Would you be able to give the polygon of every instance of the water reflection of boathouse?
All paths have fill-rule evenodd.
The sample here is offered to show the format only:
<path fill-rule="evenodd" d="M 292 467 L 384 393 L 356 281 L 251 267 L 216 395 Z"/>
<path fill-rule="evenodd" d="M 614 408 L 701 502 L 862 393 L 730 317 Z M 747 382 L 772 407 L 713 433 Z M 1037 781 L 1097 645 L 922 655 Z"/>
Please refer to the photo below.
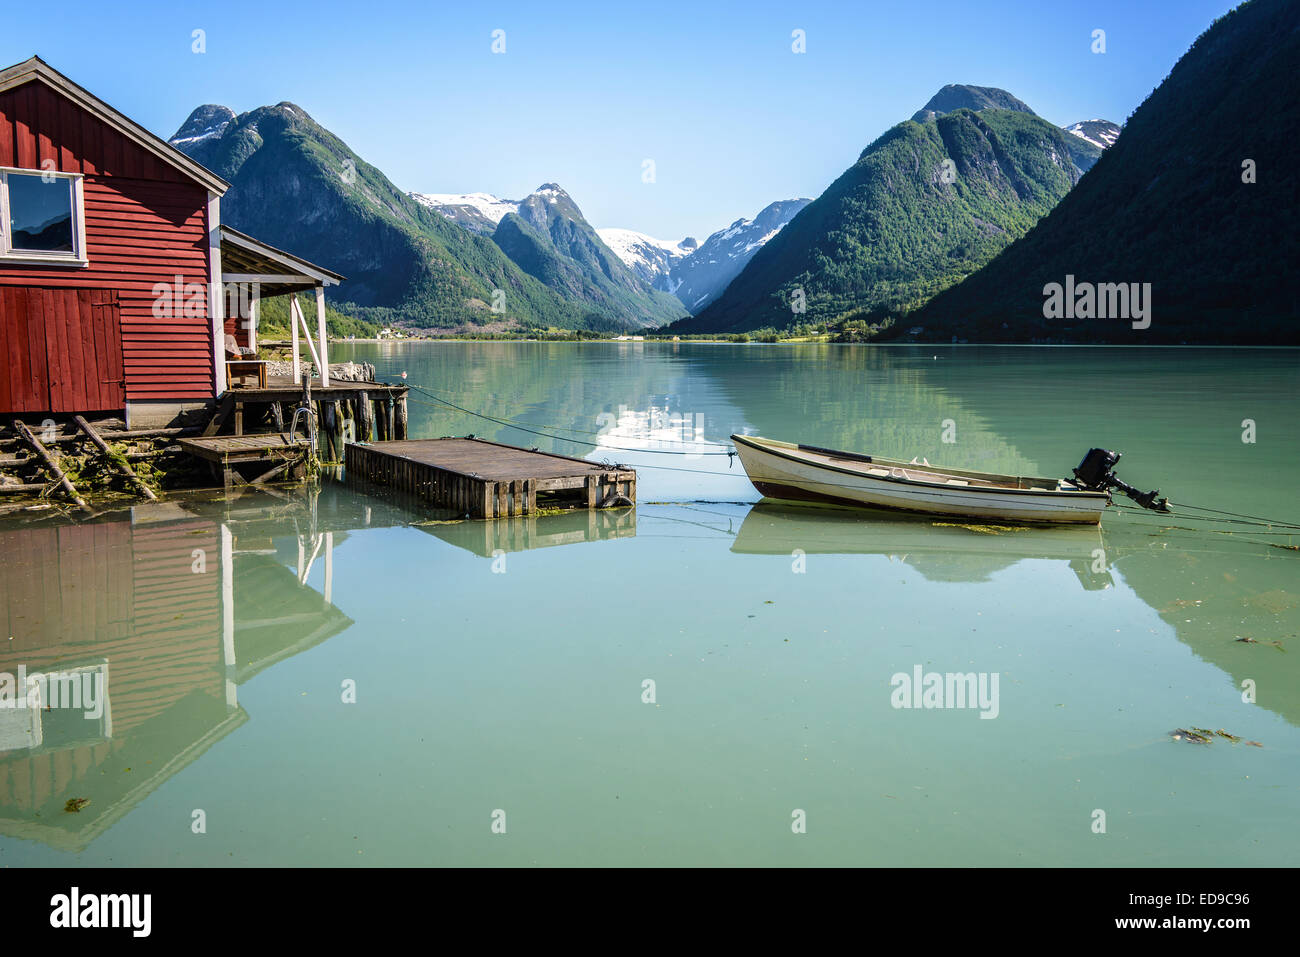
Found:
<path fill-rule="evenodd" d="M 65 850 L 82 850 L 141 800 L 249 718 L 238 702 L 238 686 L 267 667 L 345 630 L 353 623 L 323 595 L 305 584 L 313 552 L 329 564 L 333 533 L 318 532 L 301 536 L 297 569 L 285 563 L 253 516 L 227 521 L 167 504 L 132 509 L 86 525 L 8 527 L 0 532 L 0 614 L 5 617 L 0 673 L 65 672 L 98 667 L 106 673 L 106 702 L 102 720 L 89 720 L 76 710 L 0 709 L 0 833 L 37 840 Z M 80 812 L 65 812 L 67 800 L 89 799 Z"/>

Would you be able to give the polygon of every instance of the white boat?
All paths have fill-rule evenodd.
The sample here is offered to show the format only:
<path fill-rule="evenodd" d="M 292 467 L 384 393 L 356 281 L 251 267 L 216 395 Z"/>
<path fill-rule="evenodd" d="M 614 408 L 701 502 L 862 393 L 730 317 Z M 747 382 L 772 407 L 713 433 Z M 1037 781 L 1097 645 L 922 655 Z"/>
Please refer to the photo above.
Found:
<path fill-rule="evenodd" d="M 1098 524 L 1111 498 L 1107 491 L 1082 487 L 1082 483 L 1053 478 L 1012 476 L 940 467 L 784 442 L 754 436 L 734 435 L 730 436 L 748 476 L 760 493 L 771 499 L 899 510 L 908 512 L 998 522 L 1037 524 Z"/>

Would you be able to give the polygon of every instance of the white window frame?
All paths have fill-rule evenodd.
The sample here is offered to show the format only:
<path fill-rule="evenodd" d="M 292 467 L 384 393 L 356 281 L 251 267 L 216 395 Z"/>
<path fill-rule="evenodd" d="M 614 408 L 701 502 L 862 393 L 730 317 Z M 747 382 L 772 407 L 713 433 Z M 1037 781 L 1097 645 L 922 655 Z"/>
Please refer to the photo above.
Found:
<path fill-rule="evenodd" d="M 16 263 L 72 267 L 87 267 L 84 205 L 83 174 L 62 172 L 44 169 L 30 169 L 10 167 L 0 167 L 0 263 Z M 14 250 L 11 244 L 11 222 L 9 200 L 8 178 L 10 174 L 48 176 L 70 181 L 72 189 L 72 234 L 74 250 L 70 253 L 61 251 Z"/>

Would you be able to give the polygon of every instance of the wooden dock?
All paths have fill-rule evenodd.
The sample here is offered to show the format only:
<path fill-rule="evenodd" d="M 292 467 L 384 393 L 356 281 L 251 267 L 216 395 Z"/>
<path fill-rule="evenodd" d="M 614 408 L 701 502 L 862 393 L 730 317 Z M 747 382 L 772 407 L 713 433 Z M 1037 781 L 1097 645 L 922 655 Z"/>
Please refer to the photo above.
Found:
<path fill-rule="evenodd" d="M 303 477 L 309 448 L 303 439 L 287 433 L 272 433 L 259 435 L 220 436 L 178 439 L 177 443 L 186 453 L 208 462 L 215 476 L 221 478 L 226 490 L 238 484 L 259 485 L 276 478 L 297 479 Z M 256 466 L 256 475 L 248 480 L 240 470 L 250 465 Z"/>
<path fill-rule="evenodd" d="M 347 476 L 416 496 L 423 501 L 475 518 L 498 518 L 532 514 L 543 508 L 596 508 L 636 504 L 636 474 L 634 470 L 472 438 L 448 438 L 425 440 L 384 441 L 368 444 L 348 444 L 345 449 Z"/>
<path fill-rule="evenodd" d="M 408 422 L 407 401 L 409 387 L 403 384 L 331 379 L 329 387 L 322 387 L 318 377 L 310 380 L 310 401 L 316 411 L 320 437 L 319 450 L 330 461 L 341 461 L 344 442 L 356 441 L 406 439 Z M 291 425 L 294 409 L 303 405 L 305 392 L 303 384 L 294 384 L 290 376 L 268 376 L 265 386 L 234 386 L 224 394 L 203 434 L 211 437 L 232 428 L 235 435 L 244 435 L 246 413 L 252 417 L 254 433 L 267 428 L 282 432 Z"/>

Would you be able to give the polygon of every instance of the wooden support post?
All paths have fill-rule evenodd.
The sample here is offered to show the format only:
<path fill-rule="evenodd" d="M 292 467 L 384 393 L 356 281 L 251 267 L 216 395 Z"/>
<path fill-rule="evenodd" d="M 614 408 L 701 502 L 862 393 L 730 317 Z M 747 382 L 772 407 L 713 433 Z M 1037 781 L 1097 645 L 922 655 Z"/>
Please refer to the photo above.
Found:
<path fill-rule="evenodd" d="M 372 419 L 373 411 L 369 394 L 365 391 L 360 391 L 357 398 L 360 424 L 358 442 L 371 442 Z"/>
<path fill-rule="evenodd" d="M 396 439 L 405 441 L 408 437 L 408 417 L 407 394 L 403 392 L 397 401 L 396 414 Z"/>
<path fill-rule="evenodd" d="M 251 283 L 251 300 L 249 306 L 249 314 L 247 318 L 249 337 L 249 347 L 255 355 L 257 348 L 257 328 L 260 317 L 260 282 L 255 281 Z"/>
<path fill-rule="evenodd" d="M 223 398 L 220 405 L 206 427 L 202 434 L 206 437 L 214 436 L 219 432 L 225 421 L 234 407 L 234 395 L 228 392 Z"/>
<path fill-rule="evenodd" d="M 322 388 L 329 388 L 329 375 L 325 299 L 322 285 L 316 285 L 315 294 L 318 334 L 318 351 L 320 363 L 320 375 Z"/>
<path fill-rule="evenodd" d="M 283 472 L 297 465 L 298 461 L 294 459 L 290 459 L 275 466 L 252 480 L 251 484 L 256 485 L 262 484 Z"/>
<path fill-rule="evenodd" d="M 88 505 L 80 495 L 54 459 L 25 424 L 20 420 L 15 419 L 12 423 L 16 433 L 21 437 L 31 446 L 47 469 L 56 479 L 65 493 L 72 501 L 85 511 L 90 511 Z"/>
<path fill-rule="evenodd" d="M 335 462 L 339 460 L 338 446 L 336 438 L 336 403 L 332 401 L 326 401 L 322 400 L 320 404 L 322 408 L 322 431 L 325 437 L 325 447 L 331 462 Z"/>
<path fill-rule="evenodd" d="M 291 300 L 289 321 L 291 328 L 291 357 L 292 381 L 294 385 L 300 384 L 299 349 L 299 331 L 296 308 L 297 302 L 297 297 L 295 293 Z"/>
<path fill-rule="evenodd" d="M 120 462 L 114 459 L 108 446 L 92 426 L 80 415 L 74 415 L 74 421 L 90 439 L 95 446 L 107 457 L 110 464 L 126 476 L 142 495 L 150 501 L 157 501 L 156 495 L 139 478 L 125 461 Z"/>
<path fill-rule="evenodd" d="M 272 421 L 277 432 L 283 433 L 285 430 L 284 418 L 282 408 L 282 404 L 278 401 L 270 403 Z"/>
<path fill-rule="evenodd" d="M 243 429 L 244 405 L 243 401 L 237 399 L 234 404 L 234 435 L 243 435 Z"/>

